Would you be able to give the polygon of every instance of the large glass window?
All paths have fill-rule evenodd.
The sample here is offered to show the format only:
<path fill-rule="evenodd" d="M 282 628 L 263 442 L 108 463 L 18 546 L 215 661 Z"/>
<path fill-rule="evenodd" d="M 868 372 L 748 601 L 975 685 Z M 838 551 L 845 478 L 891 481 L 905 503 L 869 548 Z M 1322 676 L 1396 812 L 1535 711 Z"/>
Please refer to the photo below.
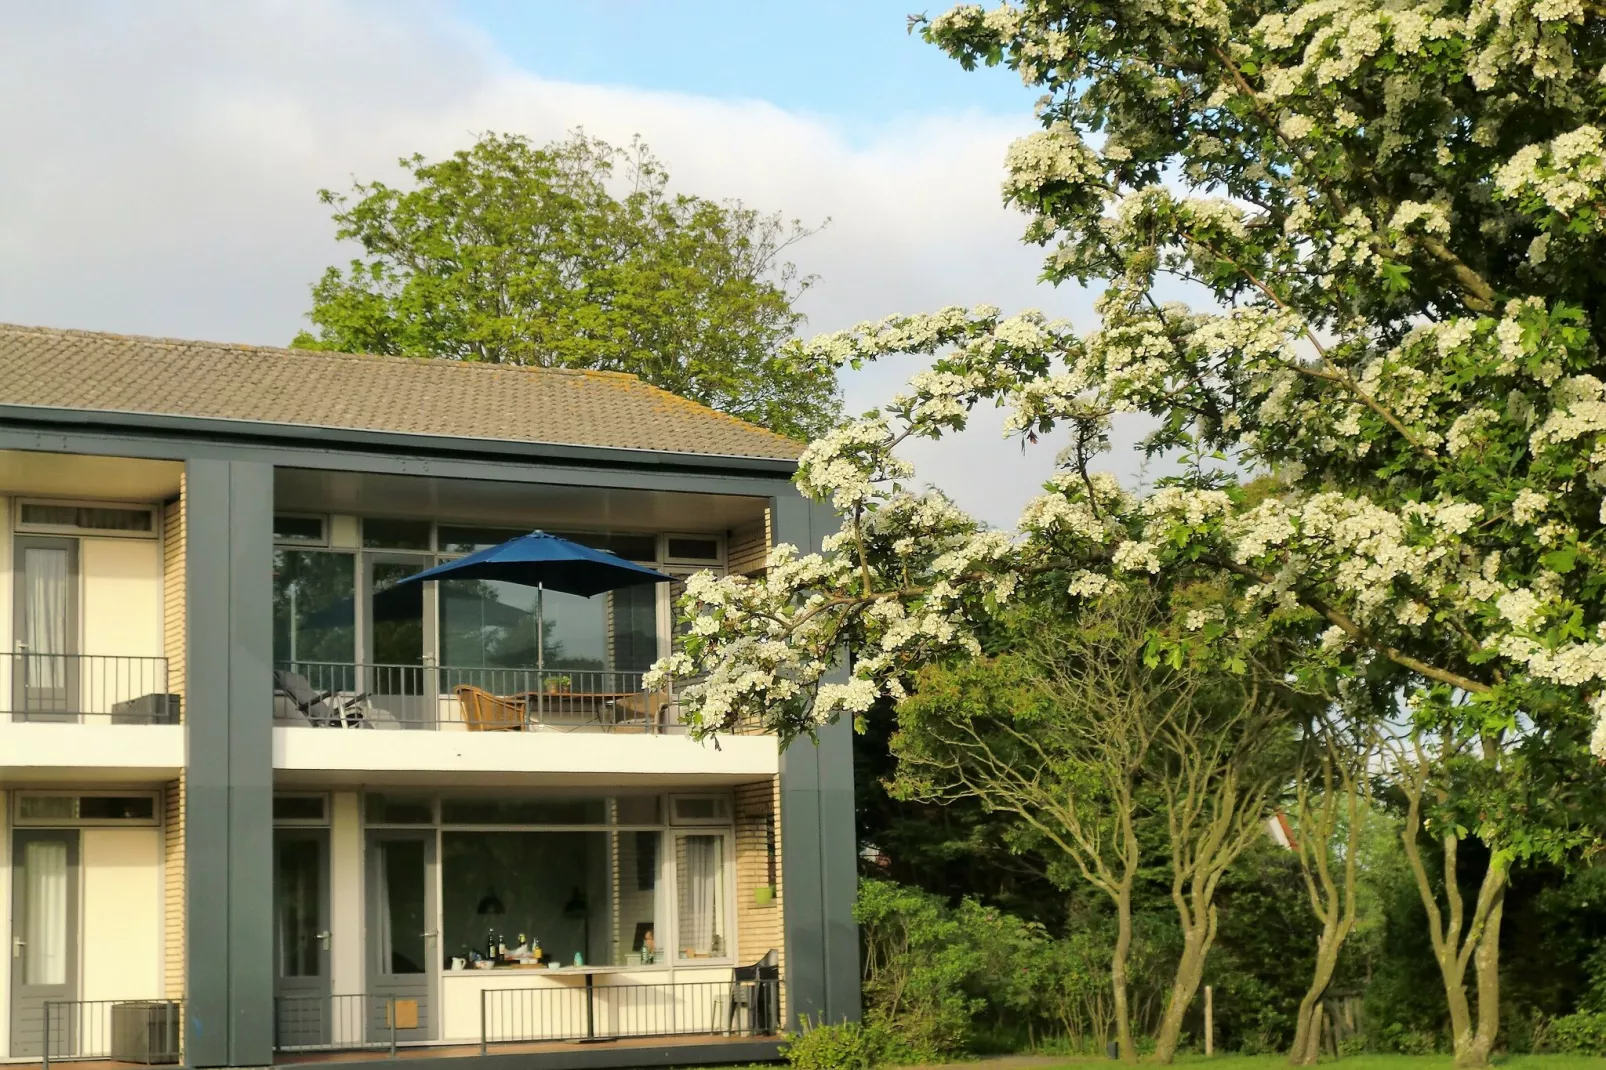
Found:
<path fill-rule="evenodd" d="M 503 669 L 536 669 L 536 588 L 497 581 L 447 580 L 439 582 L 441 664 L 448 666 Z M 549 614 L 553 596 L 548 595 Z"/>
<path fill-rule="evenodd" d="M 478 832 L 448 830 L 442 833 L 443 932 L 448 956 L 471 961 L 475 956 L 486 957 L 492 948 L 506 947 L 509 955 L 532 954 L 538 944 L 543 962 L 573 963 L 577 954 L 589 965 L 617 965 L 612 920 L 611 835 L 605 832 L 540 832 L 534 831 Z"/>
<path fill-rule="evenodd" d="M 728 953 L 727 907 L 725 889 L 725 836 L 719 833 L 707 834 L 680 834 L 676 839 L 676 877 L 679 956 L 683 958 L 722 957 Z"/>
<path fill-rule="evenodd" d="M 611 636 L 613 668 L 626 672 L 645 672 L 658 657 L 657 584 L 645 584 L 640 586 L 621 589 L 609 594 L 612 627 Z"/>
<path fill-rule="evenodd" d="M 354 555 L 347 553 L 281 549 L 274 552 L 273 595 L 274 658 L 276 663 L 351 663 L 355 657 Z"/>

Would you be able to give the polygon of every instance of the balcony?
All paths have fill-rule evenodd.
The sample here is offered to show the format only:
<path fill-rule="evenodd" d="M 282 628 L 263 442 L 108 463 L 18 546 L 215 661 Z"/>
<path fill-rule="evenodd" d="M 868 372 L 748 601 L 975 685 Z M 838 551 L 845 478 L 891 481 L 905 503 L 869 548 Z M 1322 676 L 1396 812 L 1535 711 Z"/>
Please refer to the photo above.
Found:
<path fill-rule="evenodd" d="M 644 688 L 643 673 L 608 670 L 545 670 L 296 661 L 280 663 L 275 672 L 275 722 L 281 726 L 389 730 L 427 730 L 505 732 L 581 731 L 642 734 L 685 733 L 670 694 Z"/>
<path fill-rule="evenodd" d="M 607 783 L 620 776 L 651 776 L 664 785 L 738 783 L 776 773 L 780 755 L 774 737 L 751 728 L 707 743 L 692 736 L 671 693 L 645 689 L 641 672 L 605 670 L 529 669 L 296 661 L 279 663 L 274 674 L 275 769 L 292 775 L 283 782 L 326 786 L 347 781 L 374 783 L 373 774 L 402 778 L 416 785 L 461 782 L 465 774 L 488 786 L 497 775 L 550 774 L 586 783 Z"/>
<path fill-rule="evenodd" d="M 184 729 L 180 726 L 182 699 L 173 689 L 166 657 L 16 652 L 0 655 L 0 775 L 23 782 L 58 779 L 68 769 L 77 783 L 175 777 L 184 766 Z"/>
<path fill-rule="evenodd" d="M 176 724 L 180 721 L 181 699 L 168 688 L 168 659 L 164 657 L 16 652 L 0 656 L 0 701 L 4 703 L 3 718 L 16 722 L 113 724 Z"/>
<path fill-rule="evenodd" d="M 770 967 L 761 980 L 737 975 L 755 971 L 731 971 L 725 978 L 690 981 L 643 981 L 607 971 L 576 969 L 536 973 L 524 987 L 446 991 L 439 1007 L 423 999 L 370 994 L 278 997 L 275 1001 L 275 1049 L 282 1063 L 338 1061 L 354 1052 L 371 1051 L 385 1058 L 429 1053 L 440 1057 L 573 1051 L 574 1043 L 630 1048 L 654 1041 L 686 1049 L 691 1062 L 775 1058 L 783 987 L 778 970 Z"/>

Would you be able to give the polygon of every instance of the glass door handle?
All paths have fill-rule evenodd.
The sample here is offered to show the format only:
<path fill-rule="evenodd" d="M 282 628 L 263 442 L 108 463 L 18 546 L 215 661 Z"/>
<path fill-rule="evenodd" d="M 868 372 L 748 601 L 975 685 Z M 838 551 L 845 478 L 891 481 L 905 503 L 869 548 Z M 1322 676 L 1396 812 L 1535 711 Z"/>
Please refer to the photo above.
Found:
<path fill-rule="evenodd" d="M 421 934 L 422 937 L 426 939 L 433 939 L 439 936 L 438 931 L 432 931 L 427 931 Z"/>
<path fill-rule="evenodd" d="M 315 938 L 321 941 L 322 946 L 322 950 L 329 951 L 331 935 L 331 932 L 327 930 L 316 934 Z"/>
<path fill-rule="evenodd" d="M 19 958 L 22 956 L 24 947 L 26 946 L 26 941 L 19 937 L 14 937 L 12 942 L 13 944 L 13 958 Z"/>

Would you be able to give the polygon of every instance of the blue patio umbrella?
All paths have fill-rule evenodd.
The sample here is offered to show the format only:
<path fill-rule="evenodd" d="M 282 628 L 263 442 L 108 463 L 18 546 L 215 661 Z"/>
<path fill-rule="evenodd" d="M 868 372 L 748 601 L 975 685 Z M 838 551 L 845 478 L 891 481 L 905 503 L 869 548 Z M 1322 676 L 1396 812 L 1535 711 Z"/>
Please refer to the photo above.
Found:
<path fill-rule="evenodd" d="M 609 591 L 646 584 L 673 582 L 671 576 L 624 559 L 608 551 L 595 549 L 542 531 L 535 531 L 398 580 L 391 590 L 426 581 L 462 579 L 510 582 L 537 588 L 537 669 L 544 669 L 544 591 L 548 589 L 589 598 Z"/>

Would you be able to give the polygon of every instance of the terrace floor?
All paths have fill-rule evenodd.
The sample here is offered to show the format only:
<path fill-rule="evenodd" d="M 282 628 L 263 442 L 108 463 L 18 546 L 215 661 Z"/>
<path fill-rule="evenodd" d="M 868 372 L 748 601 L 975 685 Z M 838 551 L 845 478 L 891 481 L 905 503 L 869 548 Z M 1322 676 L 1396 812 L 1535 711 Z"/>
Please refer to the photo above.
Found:
<path fill-rule="evenodd" d="M 625 1038 L 593 1041 L 515 1042 L 491 1044 L 483 1054 L 478 1044 L 448 1045 L 420 1045 L 400 1047 L 393 1058 L 387 1050 L 360 1050 L 276 1053 L 274 1066 L 338 1065 L 344 1070 L 391 1065 L 400 1060 L 477 1060 L 525 1070 L 598 1070 L 609 1068 L 696 1066 L 774 1061 L 779 1058 L 780 1038 L 732 1036 L 713 1034 L 667 1038 Z M 105 1060 L 52 1060 L 50 1066 L 70 1070 L 149 1070 L 145 1064 Z M 7 1063 L 3 1070 L 47 1070 L 40 1062 Z"/>

